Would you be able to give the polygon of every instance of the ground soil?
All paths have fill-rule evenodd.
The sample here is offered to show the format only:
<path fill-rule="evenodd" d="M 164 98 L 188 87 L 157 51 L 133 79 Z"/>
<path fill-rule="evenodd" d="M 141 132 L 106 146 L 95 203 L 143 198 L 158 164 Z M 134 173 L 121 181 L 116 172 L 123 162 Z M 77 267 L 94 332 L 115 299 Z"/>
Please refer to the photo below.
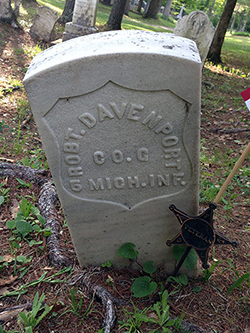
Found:
<path fill-rule="evenodd" d="M 206 280 L 206 272 L 200 267 L 197 278 L 190 280 L 188 285 L 179 289 L 177 293 L 170 297 L 170 311 L 172 316 L 180 316 L 185 313 L 185 320 L 198 326 L 209 332 L 250 332 L 250 282 L 245 283 L 227 296 L 227 291 L 237 278 L 250 271 L 250 235 L 249 182 L 244 177 L 242 186 L 233 185 L 229 194 L 235 196 L 231 209 L 225 210 L 225 203 L 219 204 L 215 214 L 215 229 L 231 239 L 240 241 L 237 249 L 230 246 L 215 246 L 209 257 L 209 264 L 220 262 L 211 272 L 211 277 Z M 215 67 L 203 68 L 203 78 L 202 93 L 207 95 L 202 102 L 201 138 L 206 151 L 212 159 L 202 160 L 201 169 L 206 171 L 208 180 L 218 185 L 222 180 L 221 173 L 218 173 L 218 159 L 225 155 L 230 155 L 231 163 L 226 170 L 231 168 L 249 141 L 249 113 L 242 102 L 242 108 L 235 108 L 234 102 L 239 96 L 239 92 L 249 87 L 249 77 L 234 81 L 233 75 Z M 27 99 L 23 88 L 14 90 L 10 77 L 21 81 L 30 62 L 30 56 L 21 50 L 37 45 L 25 30 L 16 30 L 5 24 L 0 24 L 0 88 L 3 93 L 0 102 L 0 121 L 9 127 L 1 129 L 0 136 L 4 135 L 0 143 L 0 162 L 18 163 L 24 158 L 28 148 L 32 151 L 43 147 L 33 119 L 28 111 L 20 115 L 20 100 Z M 41 188 L 32 181 L 30 187 L 24 187 L 14 178 L 1 176 L 0 181 L 4 189 L 9 188 L 8 199 L 0 208 L 0 255 L 10 257 L 8 265 L 0 270 L 0 295 L 4 295 L 6 292 L 16 290 L 26 283 L 39 279 L 45 271 L 48 278 L 62 269 L 50 265 L 45 239 L 40 235 L 37 240 L 43 240 L 42 247 L 29 247 L 27 242 L 21 241 L 19 249 L 11 249 L 11 232 L 6 226 L 6 221 L 13 219 L 16 207 L 22 197 L 30 196 L 36 205 Z M 79 291 L 76 295 L 79 302 L 80 296 L 83 302 L 79 314 L 75 314 L 69 306 L 73 302 L 69 292 L 75 287 L 66 283 L 46 283 L 42 282 L 28 288 L 28 292 L 24 293 L 19 297 L 4 297 L 0 299 L 0 314 L 6 308 L 32 301 L 36 292 L 45 293 L 47 305 L 54 305 L 52 314 L 41 322 L 36 331 L 43 332 L 97 332 L 101 328 L 105 313 L 101 303 L 91 294 L 90 289 L 83 285 L 77 284 Z M 133 279 L 141 273 L 126 269 L 87 267 L 91 283 L 105 287 L 113 296 L 125 301 L 127 311 L 133 312 L 132 299 L 136 307 L 142 309 L 153 304 L 156 299 L 156 294 L 147 298 L 139 299 L 132 298 L 130 289 Z M 63 215 L 59 202 L 56 209 L 61 226 L 61 247 L 65 255 L 70 259 L 74 277 L 81 272 Z M 0 321 L 5 331 L 21 331 L 17 321 L 17 316 Z M 125 320 L 124 306 L 119 304 L 116 308 L 118 320 L 112 332 L 125 332 L 130 330 L 119 328 L 119 321 Z M 15 250 L 17 255 L 32 256 L 32 262 L 16 265 Z M 21 130 L 18 137 L 19 142 L 25 139 L 25 144 L 20 151 L 14 147 L 17 130 L 21 124 Z M 229 87 L 223 95 L 219 88 L 222 82 Z M 142 324 L 140 332 L 149 332 L 147 325 Z M 20 268 L 30 268 L 22 278 Z M 154 278 L 160 280 L 162 271 L 158 271 Z M 68 272 L 57 276 L 62 280 L 67 277 Z M 208 103 L 208 99 L 214 99 L 213 109 Z M 200 292 L 194 292 L 192 288 L 200 286 Z M 169 291 L 174 290 L 178 286 L 170 286 Z M 235 132 L 224 132 L 234 128 Z M 200 208 L 206 208 L 208 204 L 203 204 Z M 211 157 L 217 155 L 217 162 Z M 221 104 L 221 98 L 227 99 Z M 131 330 L 131 332 L 139 332 L 139 330 Z M 9 148 L 4 150 L 4 145 Z M 235 81 L 237 86 L 233 87 Z"/>

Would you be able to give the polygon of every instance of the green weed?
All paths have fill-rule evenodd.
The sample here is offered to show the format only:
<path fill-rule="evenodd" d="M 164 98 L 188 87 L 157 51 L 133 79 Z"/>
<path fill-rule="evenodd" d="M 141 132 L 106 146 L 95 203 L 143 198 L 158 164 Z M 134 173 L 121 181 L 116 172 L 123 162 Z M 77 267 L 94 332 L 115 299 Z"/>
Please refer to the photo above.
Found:
<path fill-rule="evenodd" d="M 25 98 L 21 98 L 17 100 L 16 105 L 17 103 L 17 109 L 16 107 L 17 113 L 17 119 L 19 120 L 23 120 L 27 118 L 30 112 L 30 108 L 28 100 Z"/>
<path fill-rule="evenodd" d="M 146 322 L 146 323 L 149 322 L 150 318 L 146 315 L 147 312 L 150 308 L 151 307 L 142 309 L 144 310 L 139 310 L 132 302 L 134 310 L 133 312 L 126 310 L 125 308 L 124 311 L 125 319 L 122 321 L 118 321 L 119 325 L 119 330 L 123 328 L 126 328 L 126 332 L 134 333 L 141 332 L 142 332 L 140 328 L 142 324 Z"/>
<path fill-rule="evenodd" d="M 72 268 L 70 267 L 66 267 L 49 277 L 46 277 L 46 276 L 48 272 L 47 271 L 43 272 L 42 276 L 36 280 L 26 283 L 22 285 L 17 289 L 13 290 L 15 291 L 8 292 L 2 295 L 0 295 L 0 299 L 4 297 L 18 296 L 17 300 L 18 298 L 19 300 L 20 296 L 28 292 L 28 288 L 31 287 L 33 287 L 38 285 L 41 283 L 48 283 L 52 284 L 57 283 L 65 283 L 67 278 L 63 279 L 58 279 L 57 277 L 62 274 L 69 273 L 69 277 L 72 273 Z"/>
<path fill-rule="evenodd" d="M 5 123 L 3 119 L 1 122 L 0 120 L 0 132 L 3 132 L 4 128 L 9 128 L 9 126 L 4 124 Z"/>
<path fill-rule="evenodd" d="M 147 261 L 143 266 L 137 261 L 137 257 L 139 253 L 136 249 L 135 251 L 135 245 L 132 243 L 124 243 L 119 249 L 117 255 L 120 257 L 126 258 L 133 262 L 137 263 L 144 273 L 151 275 L 152 274 L 156 271 L 156 267 L 154 265 L 152 261 Z M 139 277 L 135 279 L 131 287 L 131 291 L 133 292 L 133 296 L 136 297 L 145 297 L 153 293 L 157 289 L 157 285 L 153 280 L 152 282 L 151 276 L 145 276 Z"/>
<path fill-rule="evenodd" d="M 167 290 L 165 290 L 162 295 L 161 297 L 161 301 L 158 302 L 153 305 L 153 309 L 155 312 L 158 318 L 157 320 L 152 318 L 151 317 L 149 322 L 154 323 L 159 325 L 161 329 L 161 332 L 165 333 L 170 333 L 173 331 L 168 327 L 174 327 L 175 325 L 175 320 L 170 318 L 169 309 L 170 308 L 169 303 L 169 295 Z M 151 331 L 152 333 L 158 331 L 158 329 L 156 329 Z"/>
<path fill-rule="evenodd" d="M 28 55 L 30 59 L 32 59 L 37 55 L 43 51 L 42 46 L 38 44 L 33 47 L 26 46 L 24 51 L 26 55 L 27 54 Z"/>
<path fill-rule="evenodd" d="M 5 186 L 6 186 L 5 183 L 1 183 L 0 186 L 0 206 L 7 200 L 9 196 L 8 193 L 10 189 L 10 188 L 7 187 L 6 189 Z"/>
<path fill-rule="evenodd" d="M 140 310 L 133 305 L 134 311 L 132 312 L 124 308 L 124 313 L 126 318 L 122 321 L 118 321 L 119 325 L 119 329 L 126 328 L 128 332 L 135 333 L 142 332 L 141 327 L 143 323 L 147 323 L 149 326 L 152 325 L 158 328 L 153 328 L 149 331 L 152 333 L 160 332 L 167 333 L 171 333 L 175 329 L 179 329 L 184 316 L 183 314 L 180 318 L 176 320 L 170 317 L 169 308 L 170 310 L 169 301 L 169 295 L 166 289 L 160 296 L 160 301 L 156 302 L 153 306 Z M 153 312 L 156 315 L 152 315 Z"/>
<path fill-rule="evenodd" d="M 236 287 L 241 288 L 242 283 L 246 282 L 249 289 L 250 289 L 250 272 L 248 272 L 238 278 L 229 288 L 227 292 L 227 295 L 232 292 Z"/>
<path fill-rule="evenodd" d="M 28 166 L 35 169 L 47 169 L 49 168 L 48 164 L 44 151 L 40 148 L 35 148 L 37 149 L 30 150 L 27 154 L 21 161 L 22 164 L 26 166 Z"/>
<path fill-rule="evenodd" d="M 23 54 L 24 54 L 24 49 L 21 47 L 16 47 L 18 48 L 14 48 L 13 51 L 14 55 L 19 56 Z"/>
<path fill-rule="evenodd" d="M 19 320 L 19 324 L 20 328 L 26 327 L 25 328 L 25 332 L 28 333 L 32 333 L 34 328 L 37 327 L 41 320 L 52 310 L 53 306 L 49 306 L 45 303 L 44 305 L 45 296 L 44 292 L 39 299 L 39 295 L 38 291 L 35 295 L 35 296 L 33 301 L 32 310 L 28 312 L 21 312 L 19 315 L 20 320 L 21 318 L 21 323 Z"/>
<path fill-rule="evenodd" d="M 20 211 L 18 212 L 16 217 L 14 220 L 10 220 L 6 222 L 6 226 L 11 230 L 17 240 L 18 241 L 24 239 L 28 241 L 31 246 L 38 243 L 30 240 L 32 233 L 37 238 L 39 234 L 43 234 L 44 237 L 51 235 L 50 229 L 44 228 L 45 219 L 41 216 L 39 210 L 30 202 L 26 198 L 22 198 L 21 202 L 19 203 L 19 207 Z M 13 240 L 13 238 L 10 239 Z"/>
<path fill-rule="evenodd" d="M 22 153 L 25 145 L 26 143 L 26 139 L 28 136 L 29 135 L 25 135 L 22 139 L 22 133 L 21 124 L 19 120 L 19 124 L 18 127 L 16 131 L 16 135 L 14 137 L 12 144 L 11 152 L 13 155 L 13 153 L 17 154 L 17 155 Z"/>

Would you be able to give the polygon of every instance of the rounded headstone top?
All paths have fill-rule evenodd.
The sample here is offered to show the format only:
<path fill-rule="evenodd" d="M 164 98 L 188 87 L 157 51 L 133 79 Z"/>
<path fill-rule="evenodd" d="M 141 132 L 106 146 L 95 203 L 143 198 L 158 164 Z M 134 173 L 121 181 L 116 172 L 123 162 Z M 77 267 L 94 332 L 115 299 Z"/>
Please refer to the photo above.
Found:
<path fill-rule="evenodd" d="M 102 32 L 72 39 L 52 47 L 42 52 L 34 58 L 29 68 L 25 78 L 26 81 L 32 76 L 52 68 L 60 66 L 65 63 L 97 56 L 116 54 L 147 54 L 166 55 L 181 58 L 200 63 L 200 57 L 195 42 L 188 39 L 167 33 L 158 33 L 134 30 L 124 30 L 120 31 Z"/>

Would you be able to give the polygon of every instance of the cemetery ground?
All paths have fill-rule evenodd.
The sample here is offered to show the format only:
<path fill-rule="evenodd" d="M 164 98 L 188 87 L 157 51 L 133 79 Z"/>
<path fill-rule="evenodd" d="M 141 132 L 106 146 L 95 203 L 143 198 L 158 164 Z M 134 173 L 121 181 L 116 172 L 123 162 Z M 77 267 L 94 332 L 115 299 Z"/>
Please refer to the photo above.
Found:
<path fill-rule="evenodd" d="M 20 332 L 31 325 L 34 332 L 100 332 L 105 315 L 105 309 L 98 295 L 101 286 L 114 297 L 115 308 L 117 317 L 113 332 L 167 332 L 167 326 L 164 322 L 163 312 L 157 313 L 155 304 L 160 301 L 159 294 L 163 290 L 167 277 L 160 266 L 151 278 L 158 284 L 157 292 L 139 299 L 132 296 L 131 287 L 134 279 L 143 273 L 131 269 L 127 259 L 127 268 L 121 269 L 112 266 L 109 262 L 99 267 L 80 268 L 74 250 L 59 201 L 55 207 L 59 223 L 60 249 L 70 262 L 70 267 L 53 266 L 48 259 L 50 249 L 46 243 L 47 231 L 43 229 L 43 220 L 36 209 L 41 187 L 36 181 L 30 180 L 19 172 L 14 177 L 3 170 L 3 163 L 22 165 L 36 169 L 44 169 L 45 173 L 35 177 L 50 178 L 50 173 L 22 83 L 23 78 L 32 58 L 39 49 L 48 47 L 33 41 L 26 30 L 16 30 L 6 25 L 0 24 L 0 51 L 1 55 L 0 80 L 0 228 L 1 232 L 0 245 L 0 332 Z M 209 254 L 210 269 L 204 271 L 199 264 L 197 277 L 187 281 L 184 277 L 171 283 L 167 300 L 170 316 L 182 318 L 186 321 L 195 325 L 207 332 L 250 332 L 250 170 L 248 157 L 229 186 L 225 195 L 215 211 L 214 224 L 216 230 L 231 239 L 240 242 L 237 248 L 216 245 Z M 217 66 L 206 63 L 202 73 L 201 127 L 201 147 L 200 210 L 208 207 L 249 141 L 250 133 L 250 115 L 240 95 L 241 92 L 250 86 L 250 67 L 249 62 L 250 42 L 248 38 L 234 36 L 228 39 L 223 49 L 222 57 L 224 64 Z M 25 230 L 8 221 L 15 221 L 20 210 L 31 227 Z M 32 306 L 37 293 L 44 297 L 37 314 Z M 31 319 L 25 324 L 25 314 Z M 44 314 L 44 318 L 39 323 L 39 316 Z M 84 279 L 77 279 L 85 272 Z M 160 309 L 165 305 L 162 301 Z"/>

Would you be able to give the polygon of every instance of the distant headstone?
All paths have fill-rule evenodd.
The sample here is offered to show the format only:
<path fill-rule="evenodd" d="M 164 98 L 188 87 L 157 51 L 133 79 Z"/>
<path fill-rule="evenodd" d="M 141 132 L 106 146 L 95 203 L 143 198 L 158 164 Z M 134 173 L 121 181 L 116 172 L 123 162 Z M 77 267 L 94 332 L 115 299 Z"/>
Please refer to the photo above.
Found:
<path fill-rule="evenodd" d="M 179 36 L 188 38 L 196 42 L 200 55 L 203 65 L 205 61 L 214 35 L 214 28 L 206 13 L 199 11 L 195 11 L 190 14 L 179 19 L 174 30 L 174 34 Z"/>
<path fill-rule="evenodd" d="M 100 33 L 79 38 L 54 46 L 35 57 L 25 77 L 24 84 L 42 141 L 75 247 L 80 264 L 100 264 L 110 260 L 115 264 L 126 265 L 125 261 L 116 255 L 120 246 L 128 241 L 134 243 L 139 250 L 141 263 L 151 259 L 157 264 L 164 264 L 168 272 L 172 272 L 175 264 L 171 249 L 166 246 L 166 240 L 170 239 L 179 231 L 179 223 L 169 209 L 170 203 L 178 206 L 191 215 L 196 215 L 198 207 L 199 157 L 199 137 L 201 62 L 195 42 L 169 34 L 126 30 Z"/>
<path fill-rule="evenodd" d="M 65 31 L 63 35 L 63 41 L 65 41 L 77 37 L 97 32 L 97 29 L 95 27 L 96 16 L 97 6 L 97 0 L 76 0 L 73 15 L 72 22 L 66 23 L 65 27 Z"/>
<path fill-rule="evenodd" d="M 39 7 L 38 12 L 38 13 L 30 30 L 30 33 L 32 37 L 39 40 L 48 41 L 50 40 L 51 33 L 58 18 L 57 15 L 56 11 L 48 7 L 44 6 L 43 7 Z"/>

